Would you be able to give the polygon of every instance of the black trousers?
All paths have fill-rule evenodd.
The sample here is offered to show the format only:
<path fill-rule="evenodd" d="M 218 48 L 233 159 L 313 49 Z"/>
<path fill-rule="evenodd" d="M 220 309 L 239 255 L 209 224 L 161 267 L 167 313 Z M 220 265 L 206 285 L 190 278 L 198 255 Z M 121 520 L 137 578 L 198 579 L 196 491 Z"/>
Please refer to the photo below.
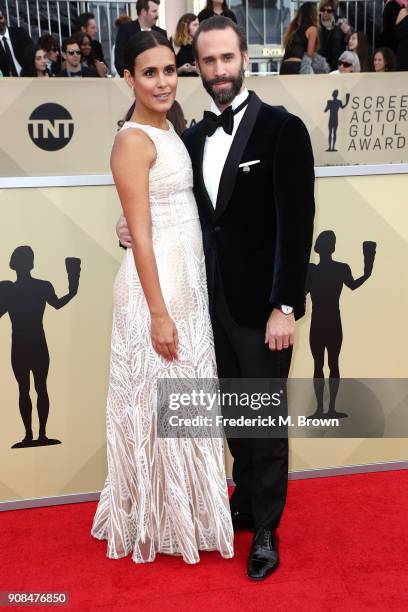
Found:
<path fill-rule="evenodd" d="M 286 501 L 288 478 L 288 438 L 227 438 L 230 451 L 234 459 L 233 470 L 233 479 L 236 485 L 231 501 L 231 512 L 238 511 L 253 516 L 255 529 L 262 527 L 273 530 L 278 526 Z M 292 347 L 278 351 L 271 351 L 264 341 L 265 329 L 253 329 L 240 326 L 231 317 L 218 276 L 215 297 L 213 324 L 216 358 L 219 378 L 287 378 L 289 371 L 292 352 Z"/>

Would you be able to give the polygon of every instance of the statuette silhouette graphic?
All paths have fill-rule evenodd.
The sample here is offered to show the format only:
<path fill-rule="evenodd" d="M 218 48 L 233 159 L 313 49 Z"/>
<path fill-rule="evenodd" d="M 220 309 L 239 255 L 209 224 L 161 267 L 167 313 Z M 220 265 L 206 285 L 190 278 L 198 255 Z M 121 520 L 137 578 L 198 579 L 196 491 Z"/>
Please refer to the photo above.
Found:
<path fill-rule="evenodd" d="M 314 250 L 319 254 L 320 260 L 318 264 L 309 263 L 306 292 L 311 294 L 312 310 L 310 332 L 310 346 L 314 361 L 314 387 L 317 403 L 317 407 L 313 416 L 321 416 L 324 412 L 323 402 L 325 381 L 324 376 L 324 354 L 327 349 L 328 364 L 330 373 L 329 378 L 329 386 L 330 398 L 328 416 L 340 418 L 349 416 L 336 411 L 335 404 L 340 382 L 339 357 L 342 345 L 343 335 L 340 308 L 340 297 L 344 285 L 353 291 L 357 289 L 368 280 L 372 273 L 376 251 L 376 243 L 369 241 L 363 242 L 364 272 L 359 278 L 354 279 L 349 265 L 332 259 L 336 244 L 336 236 L 333 231 L 329 230 L 320 233 L 316 240 Z"/>
<path fill-rule="evenodd" d="M 329 147 L 325 152 L 337 152 L 337 149 L 335 147 L 339 120 L 338 117 L 340 109 L 344 109 L 348 105 L 350 97 L 349 93 L 346 94 L 346 98 L 345 103 L 338 99 L 338 91 L 337 89 L 332 92 L 332 99 L 327 100 L 326 107 L 324 111 L 325 113 L 329 111 L 329 121 L 328 125 L 329 135 L 328 139 Z"/>
<path fill-rule="evenodd" d="M 0 282 L 0 317 L 8 312 L 12 327 L 12 337 L 11 358 L 12 368 L 19 387 L 19 408 L 25 431 L 25 437 L 11 448 L 15 448 L 61 444 L 60 440 L 47 438 L 46 429 L 50 405 L 47 387 L 47 380 L 50 360 L 43 322 L 44 313 L 47 304 L 58 310 L 66 305 L 74 298 L 78 291 L 81 265 L 81 259 L 71 257 L 65 259 L 69 289 L 67 294 L 58 299 L 52 284 L 48 281 L 33 278 L 31 272 L 34 267 L 34 253 L 30 246 L 19 246 L 11 253 L 10 268 L 16 272 L 17 278 L 15 282 L 9 281 Z M 34 439 L 32 425 L 32 404 L 30 394 L 30 376 L 32 372 L 37 396 L 37 409 L 39 424 L 39 438 Z"/>

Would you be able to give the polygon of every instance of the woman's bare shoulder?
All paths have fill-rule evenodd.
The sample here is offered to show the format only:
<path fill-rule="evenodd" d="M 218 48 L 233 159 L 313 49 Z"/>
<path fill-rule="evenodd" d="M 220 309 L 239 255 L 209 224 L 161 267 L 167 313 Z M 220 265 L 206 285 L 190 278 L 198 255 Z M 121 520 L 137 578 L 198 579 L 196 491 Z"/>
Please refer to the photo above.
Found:
<path fill-rule="evenodd" d="M 156 150 L 154 144 L 147 134 L 142 129 L 134 127 L 122 130 L 116 134 L 112 150 L 112 157 L 131 154 L 132 158 L 145 159 L 152 163 L 156 157 Z"/>

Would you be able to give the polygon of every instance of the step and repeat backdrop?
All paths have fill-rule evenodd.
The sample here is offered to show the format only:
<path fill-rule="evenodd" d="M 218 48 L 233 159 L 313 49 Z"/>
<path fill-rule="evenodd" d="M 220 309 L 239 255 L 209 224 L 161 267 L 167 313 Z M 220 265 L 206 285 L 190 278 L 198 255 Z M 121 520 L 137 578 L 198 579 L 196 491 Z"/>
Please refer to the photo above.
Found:
<path fill-rule="evenodd" d="M 118 120 L 123 118 L 132 101 L 132 93 L 123 80 L 112 79 L 54 80 L 43 82 L 36 79 L 3 79 L 0 83 L 0 120 L 1 128 L 0 153 L 0 177 L 95 174 L 109 172 L 109 154 Z M 317 166 L 357 164 L 407 163 L 408 139 L 408 88 L 404 79 L 397 73 L 379 74 L 331 75 L 315 75 L 312 81 L 306 76 L 290 79 L 286 77 L 254 77 L 247 79 L 248 88 L 255 90 L 266 103 L 283 106 L 303 119 L 310 132 Z M 181 78 L 177 97 L 183 108 L 188 125 L 201 119 L 203 110 L 209 106 L 209 99 L 198 78 Z"/>
<path fill-rule="evenodd" d="M 109 155 L 114 135 L 133 98 L 123 80 L 74 80 L 1 79 L 0 84 L 0 272 L 0 421 L 0 502 L 100 491 L 106 474 L 105 407 L 108 379 L 113 282 L 124 251 L 118 248 L 114 227 L 121 210 L 114 186 L 109 183 Z M 313 251 L 311 257 L 306 317 L 299 321 L 291 377 L 312 378 L 315 364 L 311 346 L 313 337 L 331 352 L 325 355 L 325 377 L 338 368 L 342 378 L 367 379 L 408 379 L 408 361 L 405 354 L 408 339 L 406 270 L 408 259 L 408 180 L 405 174 L 350 176 L 341 176 L 316 179 L 317 210 Z M 408 153 L 408 91 L 399 75 L 386 75 L 248 78 L 248 86 L 269 103 L 282 105 L 302 117 L 311 133 L 317 166 L 407 163 Z M 386 422 L 373 438 L 351 433 L 349 438 L 291 440 L 291 470 L 296 471 L 393 461 L 407 461 L 407 439 L 388 436 Z M 189 124 L 198 120 L 210 103 L 198 79 L 181 79 L 178 94 Z M 368 392 L 362 381 L 356 383 L 355 405 L 367 421 L 380 400 Z M 22 443 L 30 409 L 34 435 L 40 442 L 34 446 Z M 335 299 L 340 315 L 334 320 L 320 315 Z M 326 252 L 332 252 L 333 266 L 324 265 Z M 395 397 L 396 412 L 407 398 Z M 59 186 L 48 186 L 53 176 Z M 45 432 L 49 441 L 40 444 Z"/>

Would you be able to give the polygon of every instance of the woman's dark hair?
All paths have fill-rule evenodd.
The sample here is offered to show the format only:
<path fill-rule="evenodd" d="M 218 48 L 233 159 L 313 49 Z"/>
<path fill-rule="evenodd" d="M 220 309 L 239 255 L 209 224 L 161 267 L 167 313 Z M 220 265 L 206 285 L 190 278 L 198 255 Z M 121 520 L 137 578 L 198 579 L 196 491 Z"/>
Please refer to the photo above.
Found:
<path fill-rule="evenodd" d="M 370 50 L 370 46 L 367 37 L 365 33 L 360 31 L 355 32 L 351 32 L 348 36 L 347 43 L 352 35 L 356 33 L 357 39 L 357 47 L 354 52 L 357 53 L 360 62 L 361 72 L 369 72 L 371 63 Z"/>
<path fill-rule="evenodd" d="M 132 74 L 134 73 L 134 67 L 137 57 L 144 52 L 159 46 L 164 46 L 171 50 L 175 56 L 175 53 L 172 45 L 164 35 L 154 31 L 142 31 L 132 36 L 128 41 L 125 47 L 124 54 L 124 68 Z M 125 121 L 129 121 L 134 111 L 136 102 L 134 102 L 128 111 L 124 120 Z"/>
<path fill-rule="evenodd" d="M 59 43 L 57 39 L 49 33 L 45 33 L 39 38 L 38 43 L 40 47 L 48 53 L 53 50 L 58 51 L 58 54 L 56 60 L 52 62 L 50 68 L 52 75 L 56 75 L 60 72 L 62 60 Z"/>
<path fill-rule="evenodd" d="M 208 10 L 214 10 L 214 4 L 213 0 L 206 0 L 206 4 L 205 9 Z M 228 4 L 226 0 L 224 0 L 222 6 L 222 10 L 225 11 L 229 9 Z"/>
<path fill-rule="evenodd" d="M 49 33 L 45 33 L 39 38 L 38 42 L 39 46 L 47 52 L 47 53 L 52 50 L 55 49 L 59 50 L 59 44 L 56 38 Z"/>
<path fill-rule="evenodd" d="M 385 67 L 385 72 L 396 71 L 397 69 L 397 59 L 395 54 L 391 48 L 387 47 L 381 47 L 376 49 L 373 56 L 373 61 L 374 63 L 374 58 L 377 53 L 381 53 L 384 59 Z M 375 70 L 373 63 L 373 71 Z"/>
<path fill-rule="evenodd" d="M 37 70 L 35 66 L 35 56 L 38 51 L 43 51 L 45 54 L 45 51 L 42 46 L 38 45 L 30 45 L 25 49 L 24 53 L 24 57 L 22 70 L 20 74 L 21 77 L 37 77 Z M 48 74 L 47 67 L 44 72 Z"/>
<path fill-rule="evenodd" d="M 195 59 L 198 59 L 197 48 L 197 42 L 201 33 L 217 30 L 224 30 L 228 28 L 232 29 L 236 34 L 238 38 L 240 50 L 242 54 L 248 50 L 247 41 L 244 33 L 241 29 L 235 22 L 228 18 L 223 16 L 214 16 L 202 21 L 194 36 L 192 43 L 193 51 Z"/>
<path fill-rule="evenodd" d="M 186 128 L 187 122 L 184 115 L 181 105 L 175 100 L 172 106 L 167 113 L 167 119 L 172 123 L 177 134 L 181 137 Z"/>
<path fill-rule="evenodd" d="M 309 27 L 314 26 L 318 29 L 318 16 L 316 4 L 312 2 L 305 2 L 299 7 L 284 36 L 284 40 L 283 41 L 285 49 L 290 46 L 291 43 L 296 32 L 301 28 L 307 29 Z"/>
<path fill-rule="evenodd" d="M 82 45 L 85 38 L 89 40 L 91 47 L 91 51 L 88 57 L 87 58 L 83 57 L 82 56 L 82 61 L 85 61 L 89 68 L 90 67 L 94 67 L 95 65 L 96 57 L 95 52 L 92 46 L 92 41 L 89 35 L 84 32 L 75 32 L 73 35 L 74 40 L 76 41 L 80 48 L 81 50 L 81 45 Z"/>

